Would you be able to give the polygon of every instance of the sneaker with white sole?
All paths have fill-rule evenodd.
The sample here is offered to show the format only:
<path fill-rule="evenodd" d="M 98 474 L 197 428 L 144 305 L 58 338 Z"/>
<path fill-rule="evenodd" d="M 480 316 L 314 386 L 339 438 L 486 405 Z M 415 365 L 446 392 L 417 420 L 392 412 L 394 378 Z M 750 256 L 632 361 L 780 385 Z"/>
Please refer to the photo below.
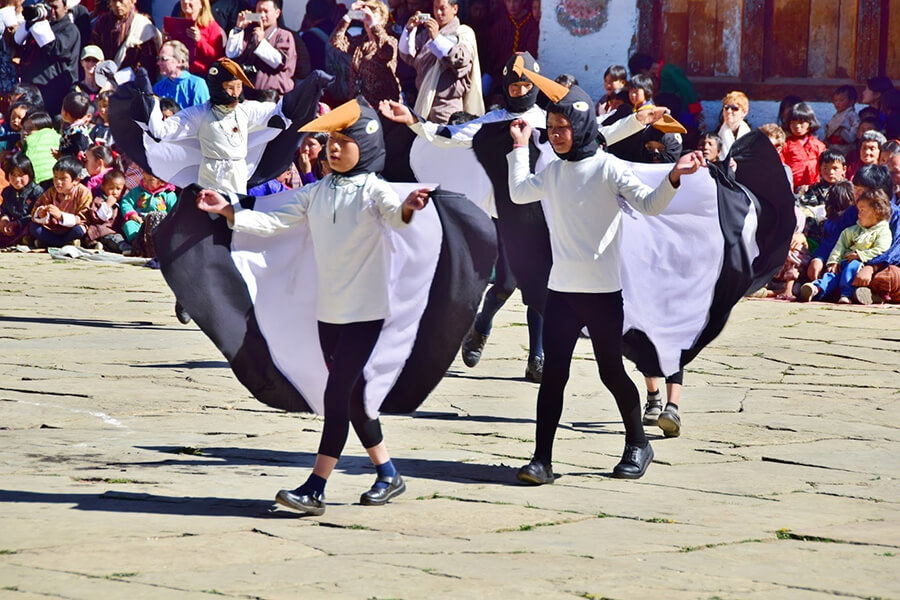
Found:
<path fill-rule="evenodd" d="M 662 429 L 665 437 L 676 437 L 680 436 L 681 421 L 677 405 L 668 403 L 665 408 L 660 414 L 657 421 L 657 425 Z"/>
<path fill-rule="evenodd" d="M 662 402 L 661 397 L 653 398 L 648 396 L 644 409 L 642 421 L 644 425 L 655 425 L 662 410 Z"/>

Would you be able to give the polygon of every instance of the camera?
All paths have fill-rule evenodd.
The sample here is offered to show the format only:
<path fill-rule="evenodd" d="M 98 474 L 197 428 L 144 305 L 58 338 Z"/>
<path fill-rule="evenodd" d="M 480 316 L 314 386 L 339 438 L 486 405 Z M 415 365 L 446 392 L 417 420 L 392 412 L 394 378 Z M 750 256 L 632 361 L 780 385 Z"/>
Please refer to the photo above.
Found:
<path fill-rule="evenodd" d="M 255 12 L 248 13 L 245 18 L 248 22 L 258 24 L 261 22 L 261 18 L 260 14 Z"/>
<path fill-rule="evenodd" d="M 428 13 L 419 13 L 417 16 L 417 22 L 420 26 L 424 24 L 431 19 L 431 15 Z"/>
<path fill-rule="evenodd" d="M 365 12 L 361 10 L 351 10 L 347 12 L 347 17 L 352 21 L 364 21 L 366 16 Z"/>
<path fill-rule="evenodd" d="M 37 2 L 35 3 L 23 6 L 22 13 L 26 23 L 31 24 L 38 21 L 43 20 L 48 18 L 50 14 L 50 6 L 43 2 Z"/>

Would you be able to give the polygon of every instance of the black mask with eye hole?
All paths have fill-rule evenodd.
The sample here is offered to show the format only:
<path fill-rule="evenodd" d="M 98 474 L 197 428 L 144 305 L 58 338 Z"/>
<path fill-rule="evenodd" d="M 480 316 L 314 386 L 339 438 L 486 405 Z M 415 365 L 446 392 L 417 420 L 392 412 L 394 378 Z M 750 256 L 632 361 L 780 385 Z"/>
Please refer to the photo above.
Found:
<path fill-rule="evenodd" d="M 534 84 L 528 93 L 520 97 L 514 98 L 509 95 L 509 85 L 516 83 L 531 83 L 524 73 L 520 75 L 516 73 L 513 67 L 517 60 L 521 58 L 523 67 L 535 72 L 539 72 L 539 66 L 533 57 L 527 52 L 513 54 L 507 62 L 502 71 L 503 77 L 503 91 L 508 111 L 512 113 L 523 113 L 530 109 L 536 103 L 539 93 L 539 89 Z"/>
<path fill-rule="evenodd" d="M 594 155 L 599 150 L 597 121 L 593 109 L 593 102 L 590 96 L 578 86 L 572 86 L 564 97 L 557 102 L 552 102 L 547 106 L 548 118 L 551 113 L 557 113 L 567 118 L 571 124 L 573 132 L 573 141 L 571 149 L 565 154 L 556 153 L 562 160 L 577 161 Z"/>

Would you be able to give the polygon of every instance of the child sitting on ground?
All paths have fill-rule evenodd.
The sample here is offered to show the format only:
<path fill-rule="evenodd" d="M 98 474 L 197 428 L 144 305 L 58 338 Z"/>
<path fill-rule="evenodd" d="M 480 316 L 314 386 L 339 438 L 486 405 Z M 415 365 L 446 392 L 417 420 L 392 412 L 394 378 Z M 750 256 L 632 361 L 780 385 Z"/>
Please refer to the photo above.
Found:
<path fill-rule="evenodd" d="M 58 148 L 60 139 L 59 135 L 53 127 L 53 122 L 51 117 L 46 111 L 30 111 L 22 122 L 22 148 L 32 164 L 36 182 L 46 189 L 52 184 L 53 169 L 57 159 L 54 156 L 54 151 Z"/>
<path fill-rule="evenodd" d="M 826 263 L 826 273 L 813 282 L 805 284 L 801 287 L 800 299 L 805 302 L 825 298 L 834 291 L 839 290 L 839 303 L 849 304 L 855 288 L 852 284 L 857 273 L 864 263 L 885 252 L 891 246 L 892 234 L 888 222 L 892 212 L 889 199 L 881 189 L 871 189 L 864 192 L 856 202 L 858 213 L 857 223 L 843 230 Z"/>
<path fill-rule="evenodd" d="M 857 129 L 859 125 L 859 118 L 855 110 L 855 106 L 857 98 L 857 92 L 855 88 L 849 85 L 842 85 L 836 89 L 833 95 L 833 103 L 836 113 L 826 125 L 824 131 L 825 141 L 828 146 L 846 156 L 855 146 Z"/>
<path fill-rule="evenodd" d="M 782 150 L 782 161 L 791 168 L 793 179 L 794 192 L 806 190 L 804 186 L 811 186 L 819 180 L 818 167 L 819 156 L 826 150 L 825 145 L 815 137 L 815 133 L 820 127 L 812 108 L 806 103 L 800 102 L 791 107 L 787 114 L 787 122 L 789 126 L 790 133 Z"/>
<path fill-rule="evenodd" d="M 39 199 L 35 205 L 32 214 L 32 222 L 29 228 L 30 235 L 38 242 L 47 247 L 58 247 L 80 241 L 85 233 L 85 223 L 92 200 L 90 192 L 78 180 L 83 166 L 74 157 L 66 156 L 57 161 L 53 168 L 53 184 Z"/>
<path fill-rule="evenodd" d="M 801 274 L 806 271 L 811 259 L 807 239 L 803 232 L 806 222 L 806 216 L 799 206 L 795 206 L 796 226 L 791 240 L 787 257 L 783 266 L 767 286 L 766 296 L 789 301 L 795 300 L 794 287 Z M 779 290 L 783 284 L 783 291 Z"/>
<path fill-rule="evenodd" d="M 31 162 L 23 153 L 17 152 L 10 155 L 3 164 L 3 170 L 10 185 L 2 190 L 2 204 L 0 204 L 0 247 L 7 247 L 20 243 L 27 232 L 34 204 L 43 193 L 43 189 L 34 182 L 34 174 Z"/>
<path fill-rule="evenodd" d="M 802 193 L 798 195 L 797 203 L 803 211 L 806 217 L 806 226 L 805 230 L 807 239 L 814 241 L 813 250 L 822 239 L 822 223 L 826 217 L 826 204 L 829 192 L 835 183 L 845 180 L 846 170 L 845 157 L 835 149 L 828 149 L 820 155 L 819 164 L 820 181 L 808 188 Z"/>
<path fill-rule="evenodd" d="M 106 145 L 101 144 L 92 146 L 86 151 L 84 158 L 84 165 L 88 174 L 82 182 L 91 192 L 95 196 L 107 173 L 118 167 L 117 160 L 112 150 Z"/>
<path fill-rule="evenodd" d="M 121 253 L 131 249 L 120 232 L 121 226 L 120 219 L 119 202 L 125 190 L 125 180 L 124 173 L 118 169 L 110 169 L 105 174 L 100 186 L 95 193 L 87 220 L 88 224 L 85 239 L 87 246 L 97 250 L 105 249 L 110 252 Z"/>
<path fill-rule="evenodd" d="M 144 256 L 151 258 L 155 256 L 155 251 L 150 236 L 162 220 L 175 205 L 177 198 L 173 186 L 165 182 L 144 170 L 141 184 L 128 192 L 121 201 L 121 211 L 124 217 L 124 223 L 122 227 L 123 236 L 128 243 L 132 244 L 132 255 Z"/>
<path fill-rule="evenodd" d="M 810 281 L 820 278 L 823 272 L 825 261 L 836 244 L 843 229 L 840 224 L 844 212 L 855 204 L 854 184 L 844 179 L 830 187 L 825 205 L 825 220 L 819 225 L 818 232 L 820 237 L 814 240 L 808 235 L 807 237 L 810 242 L 813 258 L 807 270 L 807 277 Z"/>
<path fill-rule="evenodd" d="M 79 92 L 71 92 L 64 97 L 60 115 L 62 122 L 62 133 L 59 144 L 59 148 L 56 154 L 57 158 L 65 156 L 73 156 L 79 160 L 83 160 L 84 154 L 91 145 L 90 134 L 91 102 L 87 95 Z"/>
<path fill-rule="evenodd" d="M 606 93 L 601 97 L 596 106 L 596 112 L 598 117 L 603 117 L 615 111 L 621 104 L 621 96 L 616 93 L 626 88 L 628 80 L 626 68 L 621 65 L 612 65 L 605 70 L 604 77 L 604 88 Z"/>
<path fill-rule="evenodd" d="M 93 117 L 92 126 L 90 132 L 90 138 L 93 143 L 101 142 L 107 145 L 113 145 L 113 140 L 109 130 L 108 116 L 109 100 L 112 94 L 112 90 L 104 90 L 99 93 L 96 98 L 96 103 L 97 109 Z"/>

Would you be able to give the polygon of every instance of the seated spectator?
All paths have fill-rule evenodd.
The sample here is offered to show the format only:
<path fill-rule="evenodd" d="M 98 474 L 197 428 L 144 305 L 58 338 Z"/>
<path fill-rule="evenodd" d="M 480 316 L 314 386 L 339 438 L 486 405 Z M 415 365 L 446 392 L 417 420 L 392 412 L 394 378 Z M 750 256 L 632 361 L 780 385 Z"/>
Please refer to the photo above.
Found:
<path fill-rule="evenodd" d="M 290 31 L 278 27 L 277 23 L 281 13 L 282 0 L 257 0 L 255 16 L 247 10 L 238 15 L 237 26 L 229 33 L 225 51 L 226 56 L 234 60 L 240 64 L 256 89 L 273 89 L 283 94 L 293 89 L 293 76 L 297 59 L 294 37 Z"/>
<path fill-rule="evenodd" d="M 248 188 L 248 195 L 256 197 L 257 196 L 264 196 L 279 193 L 290 189 L 279 180 L 279 178 L 269 180 L 252 188 Z"/>
<path fill-rule="evenodd" d="M 616 92 L 626 88 L 628 83 L 626 67 L 619 65 L 612 65 L 605 70 L 604 77 L 604 84 L 605 94 L 601 97 L 596 106 L 597 117 L 602 117 L 613 112 L 622 103 L 610 104 L 616 97 Z"/>
<path fill-rule="evenodd" d="M 796 192 L 802 191 L 807 187 L 817 182 L 819 178 L 818 171 L 818 163 L 820 155 L 826 150 L 825 145 L 815 137 L 815 133 L 819 128 L 819 124 L 812 109 L 808 104 L 801 102 L 792 107 L 787 116 L 790 133 L 782 150 L 782 161 L 791 168 L 793 179 L 793 187 Z"/>
<path fill-rule="evenodd" d="M 181 12 L 176 16 L 193 21 L 192 25 L 182 32 L 166 32 L 166 39 L 183 43 L 190 51 L 190 62 L 187 70 L 192 74 L 201 76 L 205 75 L 211 65 L 225 54 L 223 31 L 214 18 L 209 0 L 180 0 L 178 6 Z"/>
<path fill-rule="evenodd" d="M 60 139 L 58 151 L 54 154 L 59 158 L 66 156 L 73 156 L 80 161 L 84 161 L 84 154 L 91 145 L 90 135 L 91 104 L 90 100 L 85 94 L 78 92 L 71 92 L 64 98 L 61 112 L 62 134 Z"/>
<path fill-rule="evenodd" d="M 859 138 L 857 142 L 857 149 L 856 160 L 848 165 L 848 178 L 852 179 L 855 173 L 862 167 L 866 165 L 874 165 L 879 163 L 880 147 L 888 141 L 880 131 L 869 130 L 863 133 Z"/>
<path fill-rule="evenodd" d="M 141 184 L 127 192 L 121 201 L 121 210 L 124 220 L 122 231 L 125 240 L 133 246 L 132 254 L 151 258 L 155 256 L 155 251 L 149 237 L 169 211 L 173 209 L 177 199 L 173 186 L 145 171 L 142 176 Z"/>
<path fill-rule="evenodd" d="M 891 140 L 882 146 L 879 160 L 881 164 L 888 168 L 892 179 L 893 187 L 893 195 L 892 202 L 895 204 L 900 204 L 900 142 L 897 140 Z"/>
<path fill-rule="evenodd" d="M 50 0 L 45 6 L 49 7 L 49 14 L 42 12 L 34 4 L 22 9 L 28 34 L 19 42 L 20 72 L 23 81 L 33 84 L 40 90 L 45 107 L 50 114 L 55 115 L 60 112 L 62 99 L 78 79 L 78 60 L 80 45 L 80 35 L 77 28 L 71 19 L 67 18 L 68 10 L 65 0 Z"/>
<path fill-rule="evenodd" d="M 721 140 L 716 134 L 708 132 L 700 135 L 700 143 L 698 148 L 702 153 L 705 159 L 709 162 L 718 162 L 722 159 L 721 152 Z"/>
<path fill-rule="evenodd" d="M 38 110 L 45 110 L 44 106 L 44 102 L 39 89 L 35 85 L 28 83 L 19 83 L 14 86 L 10 96 L 10 105 L 18 103 L 24 103 Z"/>
<path fill-rule="evenodd" d="M 100 48 L 94 45 L 86 45 L 82 51 L 80 63 L 83 77 L 73 85 L 72 90 L 80 92 L 88 96 L 92 102 L 96 100 L 96 95 L 100 92 L 100 88 L 95 79 L 95 73 L 97 64 L 105 59 Z"/>
<path fill-rule="evenodd" d="M 5 119 L 0 127 L 0 151 L 4 151 L 20 149 L 21 143 L 22 122 L 27 113 L 33 108 L 25 102 L 18 102 L 10 106 L 7 119 Z"/>
<path fill-rule="evenodd" d="M 326 146 L 328 137 L 325 133 L 316 132 L 306 134 L 302 140 L 295 157 L 295 163 L 301 179 L 301 185 L 307 185 L 315 182 L 322 177 L 317 174 L 317 170 L 320 154 Z"/>
<path fill-rule="evenodd" d="M 53 152 L 58 151 L 60 136 L 53 127 L 53 121 L 49 114 L 43 111 L 32 111 L 27 114 L 22 124 L 22 137 L 23 149 L 33 166 L 36 182 L 46 189 L 50 185 L 53 175 L 53 170 L 56 159 Z"/>
<path fill-rule="evenodd" d="M 811 258 L 806 237 L 803 230 L 806 219 L 804 214 L 800 211 L 799 207 L 795 207 L 795 214 L 797 222 L 790 244 L 788 253 L 785 263 L 767 286 L 767 297 L 774 297 L 778 299 L 791 301 L 795 300 L 795 285 L 801 274 L 806 271 Z"/>
<path fill-rule="evenodd" d="M 790 134 L 788 115 L 793 106 L 804 101 L 801 97 L 794 95 L 786 95 L 781 101 L 779 105 L 778 118 L 777 124 L 783 129 L 786 135 Z"/>
<path fill-rule="evenodd" d="M 457 0 L 434 0 L 430 19 L 423 24 L 418 23 L 418 11 L 409 19 L 399 42 L 399 51 L 402 59 L 415 68 L 418 93 L 414 109 L 415 113 L 432 122 L 444 124 L 454 112 L 463 111 L 480 116 L 484 114 L 484 104 L 481 86 L 481 70 L 478 58 L 478 50 L 474 32 L 467 26 L 461 24 L 457 16 L 459 8 Z"/>
<path fill-rule="evenodd" d="M 158 77 L 157 58 L 162 42 L 162 36 L 149 17 L 136 11 L 135 0 L 108 0 L 109 11 L 98 17 L 89 43 L 99 47 L 106 58 L 115 62 L 119 69 L 130 68 L 135 70 L 140 67 L 146 68 L 150 81 L 155 81 Z"/>
<path fill-rule="evenodd" d="M 868 79 L 866 86 L 862 93 L 861 102 L 880 111 L 880 103 L 882 94 L 894 88 L 892 81 L 888 77 L 882 76 L 877 76 Z"/>
<path fill-rule="evenodd" d="M 236 24 L 238 15 L 240 11 L 248 8 L 249 4 L 243 0 L 212 0 L 210 4 L 213 17 L 223 32 L 227 32 L 234 28 Z M 181 9 L 180 2 L 176 2 L 172 9 L 171 16 L 176 17 L 181 16 Z"/>
<path fill-rule="evenodd" d="M 95 192 L 87 219 L 87 225 L 85 237 L 85 245 L 90 248 L 118 253 L 131 249 L 120 232 L 121 228 L 120 210 L 119 203 L 123 195 L 125 187 L 125 180 L 124 173 L 118 169 L 109 169 L 104 175 L 101 183 Z"/>
<path fill-rule="evenodd" d="M 31 162 L 23 153 L 15 152 L 6 159 L 3 164 L 3 171 L 9 183 L 7 187 L 2 190 L 2 202 L 0 202 L 0 247 L 7 247 L 21 243 L 23 238 L 27 233 L 34 205 L 43 193 L 43 189 L 34 180 L 34 172 Z"/>
<path fill-rule="evenodd" d="M 554 81 L 568 88 L 579 85 L 577 78 L 573 75 L 569 73 L 562 73 L 556 77 Z"/>
<path fill-rule="evenodd" d="M 888 224 L 892 213 L 889 199 L 883 190 L 865 190 L 856 201 L 857 215 L 857 223 L 844 229 L 826 262 L 825 272 L 818 280 L 802 285 L 800 299 L 804 301 L 823 299 L 834 292 L 839 292 L 838 303 L 850 304 L 855 292 L 853 282 L 857 273 L 866 262 L 882 254 L 890 248 L 892 241 L 892 232 Z"/>
<path fill-rule="evenodd" d="M 675 162 L 680 155 L 683 146 L 681 135 L 673 133 L 663 133 L 649 124 L 640 134 L 635 134 L 609 146 L 606 151 L 622 159 L 633 162 Z M 634 75 L 628 85 L 628 90 L 631 107 L 635 113 L 654 109 L 654 81 L 650 76 L 642 74 Z M 608 117 L 602 124 L 609 125 L 613 120 Z"/>
<path fill-rule="evenodd" d="M 820 181 L 811 186 L 798 195 L 797 203 L 806 216 L 805 232 L 808 240 L 811 240 L 816 246 L 822 239 L 823 235 L 821 223 L 826 219 L 826 209 L 829 193 L 833 186 L 846 179 L 846 165 L 844 156 L 837 150 L 829 149 L 822 153 L 819 160 L 819 169 Z"/>
<path fill-rule="evenodd" d="M 99 93 L 96 99 L 96 110 L 92 119 L 92 126 L 90 132 L 90 136 L 92 143 L 101 143 L 112 146 L 113 140 L 109 128 L 108 117 L 109 99 L 112 94 L 112 90 L 104 90 Z"/>
<path fill-rule="evenodd" d="M 92 146 L 85 152 L 84 164 L 87 175 L 81 182 L 91 191 L 92 195 L 96 195 L 107 173 L 115 169 L 120 170 L 118 160 L 111 149 L 105 145 L 101 144 Z M 124 187 L 124 174 L 122 179 Z"/>
<path fill-rule="evenodd" d="M 86 218 L 92 202 L 92 196 L 85 186 L 78 181 L 83 167 L 79 161 L 71 156 L 64 156 L 57 161 L 53 167 L 53 185 L 43 193 L 34 206 L 29 232 L 36 242 L 45 247 L 58 247 L 79 242 L 86 232 Z"/>
<path fill-rule="evenodd" d="M 163 97 L 159 99 L 159 105 L 163 120 L 168 118 L 181 111 L 180 105 L 173 99 L 168 97 Z"/>
<path fill-rule="evenodd" d="M 386 32 L 384 27 L 388 14 L 386 5 L 379 0 L 356 1 L 350 8 L 354 11 L 360 11 L 364 16 L 362 22 L 363 30 L 361 34 L 348 36 L 348 29 L 351 24 L 350 13 L 344 15 L 330 38 L 330 44 L 339 51 L 348 54 L 350 58 L 349 83 L 349 97 L 361 95 L 373 106 L 377 106 L 381 100 L 400 101 L 400 84 L 396 75 L 397 61 L 397 40 Z"/>
<path fill-rule="evenodd" d="M 722 99 L 722 123 L 718 131 L 718 136 L 722 142 L 720 150 L 722 159 L 728 154 L 735 140 L 751 131 L 745 120 L 749 112 L 749 99 L 745 94 L 739 91 L 731 91 Z"/>
<path fill-rule="evenodd" d="M 764 133 L 772 144 L 782 160 L 782 164 L 784 168 L 789 185 L 793 186 L 793 176 L 790 167 L 785 164 L 782 155 L 782 151 L 786 141 L 786 137 L 784 129 L 779 125 L 775 123 L 768 123 L 759 127 L 759 130 Z"/>
<path fill-rule="evenodd" d="M 158 63 L 160 78 L 153 87 L 154 94 L 160 97 L 172 98 L 180 107 L 185 108 L 201 104 L 209 100 L 209 91 L 205 78 L 195 75 L 187 71 L 189 53 L 184 44 L 178 41 L 170 40 L 163 44 L 158 57 Z"/>
<path fill-rule="evenodd" d="M 826 124 L 824 131 L 826 145 L 842 152 L 846 157 L 855 146 L 857 130 L 859 125 L 859 118 L 855 110 L 857 95 L 856 89 L 852 86 L 842 84 L 834 93 L 832 102 L 836 112 L 830 121 Z"/>

